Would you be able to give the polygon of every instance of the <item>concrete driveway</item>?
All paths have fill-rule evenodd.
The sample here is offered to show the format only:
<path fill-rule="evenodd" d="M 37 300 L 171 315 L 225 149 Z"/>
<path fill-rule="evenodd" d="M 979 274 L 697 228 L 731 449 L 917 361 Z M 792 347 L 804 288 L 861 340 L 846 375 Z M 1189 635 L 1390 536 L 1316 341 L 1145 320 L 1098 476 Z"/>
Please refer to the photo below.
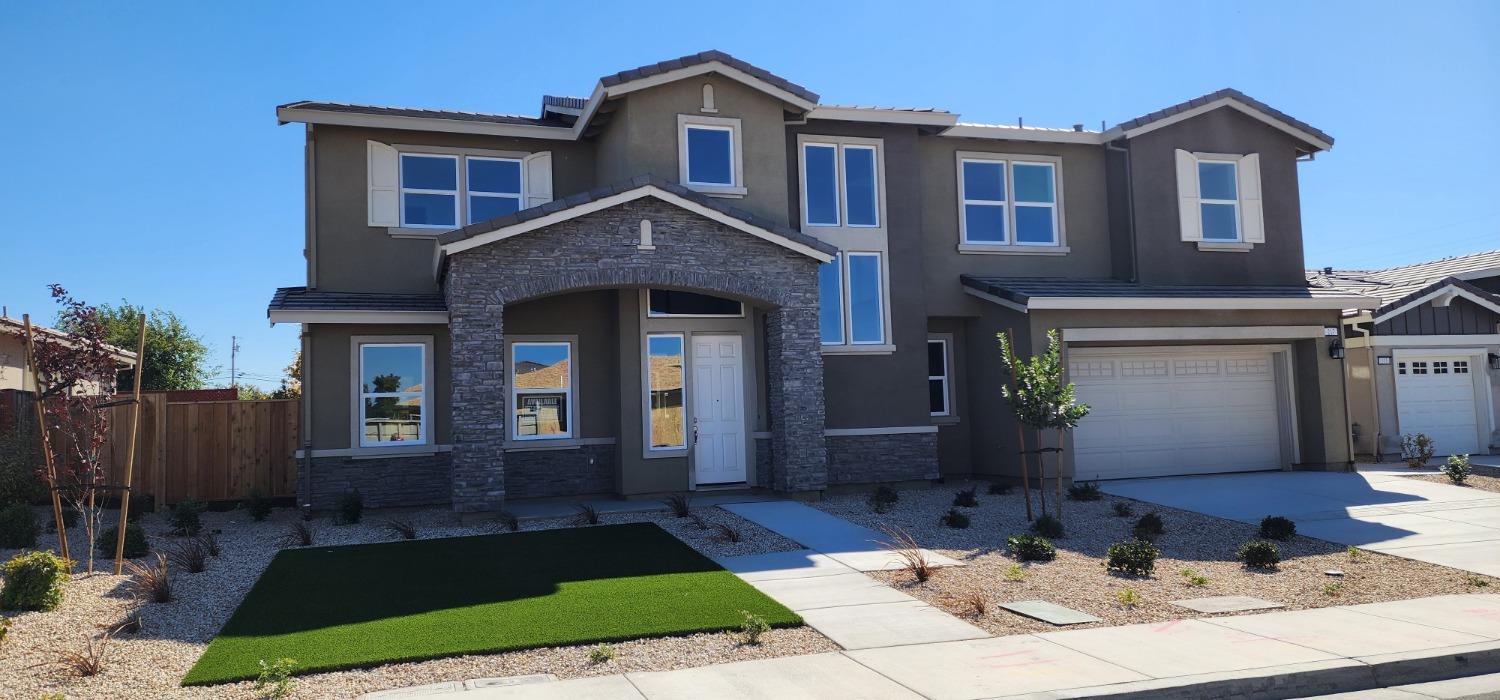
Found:
<path fill-rule="evenodd" d="M 1257 523 L 1266 515 L 1283 515 L 1296 521 L 1298 534 L 1492 576 L 1500 576 L 1500 494 L 1476 489 L 1415 480 L 1404 465 L 1372 465 L 1355 473 L 1273 472 L 1110 481 L 1100 484 L 1106 493 L 1248 523 Z"/>

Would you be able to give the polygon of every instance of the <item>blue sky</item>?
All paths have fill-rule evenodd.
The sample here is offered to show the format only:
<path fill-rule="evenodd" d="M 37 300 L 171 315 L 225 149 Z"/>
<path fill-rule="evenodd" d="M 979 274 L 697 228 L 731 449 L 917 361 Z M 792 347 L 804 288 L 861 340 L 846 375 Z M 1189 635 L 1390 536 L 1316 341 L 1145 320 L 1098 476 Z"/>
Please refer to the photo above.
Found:
<path fill-rule="evenodd" d="M 241 336 L 240 367 L 263 386 L 272 386 L 296 346 L 296 326 L 266 327 L 264 308 L 274 287 L 303 283 L 301 129 L 274 123 L 275 104 L 310 99 L 535 114 L 542 93 L 587 95 L 600 74 L 717 47 L 809 87 L 830 103 L 933 105 L 961 113 L 966 120 L 1054 126 L 1111 124 L 1230 85 L 1335 135 L 1338 146 L 1300 169 L 1308 266 L 1382 267 L 1500 246 L 1500 2 L 936 3 L 916 9 L 909 3 L 746 2 L 734 4 L 570 3 L 563 14 L 556 3 L 428 2 L 201 3 L 8 2 L 0 6 L 0 140 L 0 211 L 4 258 L 0 299 L 12 315 L 53 316 L 44 285 L 57 280 L 90 302 L 130 302 L 174 310 L 209 342 L 226 381 L 231 335 Z"/>

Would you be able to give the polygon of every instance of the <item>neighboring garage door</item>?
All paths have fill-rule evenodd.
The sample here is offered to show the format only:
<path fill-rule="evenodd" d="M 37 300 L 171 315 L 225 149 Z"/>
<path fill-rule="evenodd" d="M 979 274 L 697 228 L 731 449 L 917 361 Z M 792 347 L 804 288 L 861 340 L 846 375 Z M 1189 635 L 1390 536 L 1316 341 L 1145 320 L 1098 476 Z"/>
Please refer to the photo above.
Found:
<path fill-rule="evenodd" d="M 1073 447 L 1077 479 L 1087 480 L 1278 469 L 1283 463 L 1275 355 L 1271 351 L 1201 348 L 1149 352 L 1083 348 L 1069 351 L 1070 378 L 1077 385 L 1077 398 L 1092 408 L 1075 431 Z"/>
<path fill-rule="evenodd" d="M 1396 362 L 1396 387 L 1399 429 L 1402 435 L 1424 433 L 1434 440 L 1434 450 L 1438 455 L 1477 453 L 1478 434 L 1473 378 L 1470 373 L 1470 357 L 1461 355 L 1403 355 Z"/>

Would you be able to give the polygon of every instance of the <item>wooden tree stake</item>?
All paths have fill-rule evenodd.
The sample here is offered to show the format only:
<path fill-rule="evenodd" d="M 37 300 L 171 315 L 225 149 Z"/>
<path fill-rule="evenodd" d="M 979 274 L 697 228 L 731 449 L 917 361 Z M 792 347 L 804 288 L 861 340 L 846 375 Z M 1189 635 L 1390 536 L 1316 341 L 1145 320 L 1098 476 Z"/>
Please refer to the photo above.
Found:
<path fill-rule="evenodd" d="M 133 375 L 133 400 L 131 426 L 128 443 L 122 495 L 120 496 L 119 519 L 115 552 L 114 575 L 121 575 L 124 561 L 124 548 L 132 488 L 134 462 L 139 430 L 141 387 L 144 363 L 144 347 L 146 332 L 146 313 L 143 307 L 140 317 L 139 333 L 135 367 Z"/>
<path fill-rule="evenodd" d="M 57 482 L 57 476 L 50 437 L 46 426 L 43 390 L 37 368 L 33 332 L 28 313 L 23 315 L 23 323 L 26 336 L 28 365 L 33 378 L 35 405 L 45 466 L 61 554 L 63 559 L 71 562 L 69 544 Z"/>
<path fill-rule="evenodd" d="M 1022 485 L 1028 522 L 1033 519 L 1032 506 L 1029 489 L 1029 455 L 1026 450 L 1024 427 L 1018 418 L 1016 425 L 1020 450 Z M 1006 328 L 1007 340 L 1007 353 L 1009 351 L 1012 367 L 1015 363 L 1014 342 L 1013 329 Z M 1011 373 L 1009 380 L 1012 392 L 1016 391 L 1017 387 L 1014 373 Z"/>

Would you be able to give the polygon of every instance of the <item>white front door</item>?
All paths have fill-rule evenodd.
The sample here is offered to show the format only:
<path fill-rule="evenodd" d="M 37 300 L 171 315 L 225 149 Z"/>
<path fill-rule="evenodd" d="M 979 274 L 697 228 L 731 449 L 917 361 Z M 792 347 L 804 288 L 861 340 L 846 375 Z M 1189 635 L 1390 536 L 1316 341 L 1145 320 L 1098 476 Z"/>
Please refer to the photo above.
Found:
<path fill-rule="evenodd" d="M 1399 430 L 1402 435 L 1425 434 L 1434 440 L 1433 449 L 1438 455 L 1469 454 L 1479 451 L 1474 382 L 1470 370 L 1471 357 L 1462 355 L 1443 355 L 1419 356 L 1402 354 L 1396 362 L 1396 388 Z"/>
<path fill-rule="evenodd" d="M 695 443 L 694 455 L 696 483 L 701 485 L 746 482 L 746 460 L 743 379 L 743 359 L 741 337 L 736 335 L 693 335 L 692 340 L 692 382 Z"/>

